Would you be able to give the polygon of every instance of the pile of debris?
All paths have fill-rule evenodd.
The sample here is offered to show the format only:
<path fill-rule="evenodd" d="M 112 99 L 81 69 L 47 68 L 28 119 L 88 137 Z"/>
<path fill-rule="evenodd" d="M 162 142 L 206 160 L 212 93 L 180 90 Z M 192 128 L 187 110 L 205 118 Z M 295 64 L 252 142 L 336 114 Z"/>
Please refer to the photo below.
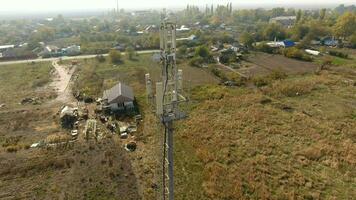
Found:
<path fill-rule="evenodd" d="M 22 99 L 23 100 L 19 103 L 22 105 L 29 104 L 35 105 L 38 105 L 42 103 L 40 100 L 40 98 L 36 97 L 29 97 Z"/>
<path fill-rule="evenodd" d="M 63 106 L 61 110 L 60 115 L 61 126 L 64 128 L 68 129 L 72 129 L 73 128 L 75 123 L 77 122 L 78 118 L 78 108 L 74 108 L 67 106 Z"/>

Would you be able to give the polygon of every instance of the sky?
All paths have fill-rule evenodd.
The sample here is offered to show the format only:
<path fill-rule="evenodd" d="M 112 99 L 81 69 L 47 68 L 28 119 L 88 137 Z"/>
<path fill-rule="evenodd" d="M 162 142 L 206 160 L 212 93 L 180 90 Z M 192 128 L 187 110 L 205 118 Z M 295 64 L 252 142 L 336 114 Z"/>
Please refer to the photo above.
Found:
<path fill-rule="evenodd" d="M 119 8 L 130 9 L 164 8 L 162 7 L 171 8 L 175 8 L 182 7 L 188 4 L 200 5 L 211 4 L 225 4 L 228 2 L 232 2 L 234 7 L 262 7 L 270 5 L 281 5 L 285 6 L 298 4 L 299 5 L 305 4 L 306 5 L 320 6 L 333 4 L 334 5 L 343 3 L 347 5 L 356 4 L 356 0 L 291 0 L 119 0 Z M 6 13 L 23 12 L 42 12 L 65 11 L 72 11 L 77 10 L 88 11 L 103 10 L 116 7 L 116 0 L 0 0 L 0 12 Z"/>

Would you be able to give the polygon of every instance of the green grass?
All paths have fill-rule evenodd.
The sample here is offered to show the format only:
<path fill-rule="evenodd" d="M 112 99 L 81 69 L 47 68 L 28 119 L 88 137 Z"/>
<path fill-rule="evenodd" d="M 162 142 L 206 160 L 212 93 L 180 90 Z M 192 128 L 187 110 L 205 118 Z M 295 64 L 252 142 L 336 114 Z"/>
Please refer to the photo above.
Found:
<path fill-rule="evenodd" d="M 51 80 L 51 76 L 50 72 L 52 68 L 51 64 L 47 62 L 41 62 L 43 63 L 27 64 L 19 64 L 0 66 L 0 103 L 4 103 L 8 105 L 13 105 L 19 103 L 22 98 L 28 97 L 32 97 L 38 94 L 39 88 L 48 84 Z"/>
<path fill-rule="evenodd" d="M 348 60 L 343 58 L 335 57 L 334 57 L 332 61 L 332 64 L 337 66 L 344 65 L 348 63 Z"/>

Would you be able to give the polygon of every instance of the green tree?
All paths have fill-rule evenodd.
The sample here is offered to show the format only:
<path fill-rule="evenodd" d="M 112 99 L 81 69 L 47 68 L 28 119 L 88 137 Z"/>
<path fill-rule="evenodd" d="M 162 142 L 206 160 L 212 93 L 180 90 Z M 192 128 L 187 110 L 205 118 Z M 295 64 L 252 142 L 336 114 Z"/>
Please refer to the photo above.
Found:
<path fill-rule="evenodd" d="M 284 14 L 285 10 L 284 8 L 280 7 L 278 8 L 273 8 L 271 12 L 272 16 L 273 17 L 282 16 Z"/>
<path fill-rule="evenodd" d="M 250 33 L 245 32 L 241 34 L 239 38 L 240 42 L 249 47 L 251 47 L 254 41 L 254 39 Z"/>
<path fill-rule="evenodd" d="M 185 45 L 183 45 L 179 47 L 177 52 L 179 57 L 184 57 L 184 56 L 187 52 L 187 46 Z"/>
<path fill-rule="evenodd" d="M 302 16 L 302 11 L 299 9 L 296 16 L 296 22 L 299 22 L 301 20 Z"/>
<path fill-rule="evenodd" d="M 292 36 L 292 39 L 297 40 L 303 39 L 309 32 L 309 27 L 307 25 L 303 24 L 298 24 L 294 26 L 291 32 Z"/>
<path fill-rule="evenodd" d="M 134 57 L 136 52 L 135 52 L 134 48 L 130 46 L 131 47 L 126 48 L 126 56 L 129 58 L 127 59 L 133 60 Z"/>
<path fill-rule="evenodd" d="M 122 57 L 120 52 L 116 50 L 112 50 L 109 52 L 109 56 L 110 58 L 112 63 L 114 64 L 118 64 L 122 63 Z"/>
<path fill-rule="evenodd" d="M 33 50 L 42 46 L 40 44 L 38 41 L 39 40 L 35 40 L 33 39 L 29 41 L 27 47 L 27 49 L 32 51 Z"/>
<path fill-rule="evenodd" d="M 274 40 L 276 38 L 278 40 L 280 40 L 285 39 L 286 35 L 286 32 L 284 28 L 279 24 L 275 23 L 270 23 L 272 24 L 267 25 L 263 32 L 264 38 L 268 40 Z"/>
<path fill-rule="evenodd" d="M 198 56 L 204 58 L 208 58 L 210 56 L 209 49 L 205 46 L 200 46 L 196 48 L 195 52 L 195 56 Z"/>
<path fill-rule="evenodd" d="M 345 38 L 350 36 L 354 33 L 356 32 L 356 15 L 355 13 L 347 12 L 345 13 L 337 19 L 337 21 L 333 28 L 335 35 L 339 37 L 343 37 Z"/>
<path fill-rule="evenodd" d="M 326 9 L 324 8 L 325 9 L 321 9 L 320 12 L 320 17 L 319 15 L 320 20 L 324 20 L 326 15 Z"/>
<path fill-rule="evenodd" d="M 350 38 L 350 42 L 352 47 L 355 48 L 356 48 L 356 33 L 354 33 Z"/>

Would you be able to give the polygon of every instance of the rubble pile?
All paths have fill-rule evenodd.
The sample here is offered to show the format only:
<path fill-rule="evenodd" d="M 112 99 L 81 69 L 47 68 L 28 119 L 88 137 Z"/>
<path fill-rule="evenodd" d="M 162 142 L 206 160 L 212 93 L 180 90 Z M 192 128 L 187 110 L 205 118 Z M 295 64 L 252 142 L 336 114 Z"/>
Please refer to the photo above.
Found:
<path fill-rule="evenodd" d="M 28 97 L 23 99 L 22 99 L 20 103 L 22 105 L 30 104 L 34 105 L 38 105 L 42 103 L 40 99 L 41 98 L 35 97 Z"/>

